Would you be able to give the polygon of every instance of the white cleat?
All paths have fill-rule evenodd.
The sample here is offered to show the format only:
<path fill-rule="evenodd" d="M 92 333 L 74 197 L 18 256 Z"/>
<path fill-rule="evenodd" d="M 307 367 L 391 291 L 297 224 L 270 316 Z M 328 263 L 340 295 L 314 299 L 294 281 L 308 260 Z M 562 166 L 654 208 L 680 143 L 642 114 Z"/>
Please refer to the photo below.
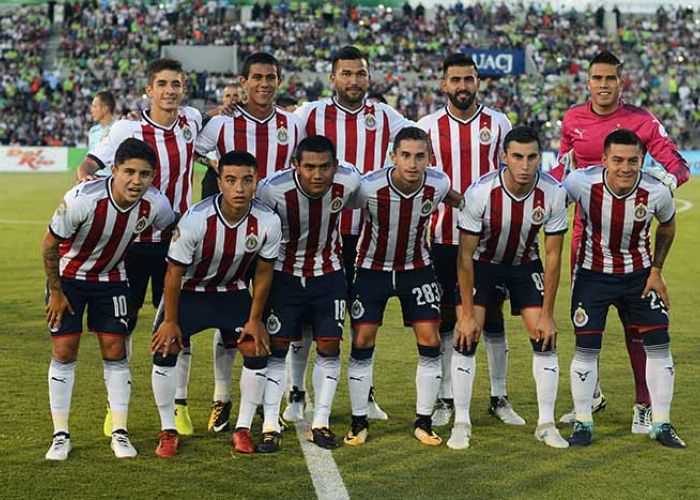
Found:
<path fill-rule="evenodd" d="M 374 389 L 372 386 L 368 399 L 367 418 L 371 420 L 388 420 L 388 414 L 382 410 L 376 401 L 374 394 Z"/>
<path fill-rule="evenodd" d="M 304 420 L 304 404 L 303 400 L 298 402 L 292 402 L 288 404 L 283 413 L 283 419 L 288 422 L 300 422 Z"/>
<path fill-rule="evenodd" d="M 594 396 L 592 406 L 592 415 L 605 409 L 607 402 L 604 395 L 601 391 L 598 396 Z M 561 423 L 572 424 L 576 419 L 575 411 L 573 409 L 572 411 L 562 416 L 559 421 Z"/>
<path fill-rule="evenodd" d="M 127 432 L 123 430 L 117 430 L 112 433 L 111 448 L 113 451 L 116 458 L 133 458 L 137 456 L 137 451 L 130 442 L 129 437 Z"/>
<path fill-rule="evenodd" d="M 517 426 L 525 425 L 525 420 L 517 414 L 513 408 L 511 403 L 506 396 L 498 396 L 494 397 L 491 397 L 491 404 L 489 408 L 489 413 L 495 416 L 505 423 L 511 425 L 519 425 Z"/>
<path fill-rule="evenodd" d="M 67 459 L 70 451 L 72 449 L 69 435 L 62 432 L 53 436 L 52 444 L 45 456 L 46 460 L 62 461 Z"/>
<path fill-rule="evenodd" d="M 652 423 L 651 406 L 643 403 L 636 403 L 633 407 L 633 421 L 631 427 L 631 432 L 634 434 L 649 434 L 652 430 Z"/>
<path fill-rule="evenodd" d="M 455 423 L 452 429 L 450 437 L 447 442 L 447 447 L 454 450 L 458 450 L 467 449 L 470 444 L 472 426 L 464 423 Z"/>
<path fill-rule="evenodd" d="M 432 417 L 432 425 L 435 427 L 440 427 L 445 426 L 449 424 L 454 412 L 454 408 L 453 404 L 445 400 L 440 398 L 437 403 L 434 411 Z"/>
<path fill-rule="evenodd" d="M 546 423 L 537 426 L 534 435 L 537 440 L 543 442 L 548 446 L 559 449 L 568 448 L 570 444 L 560 434 L 554 423 Z"/>

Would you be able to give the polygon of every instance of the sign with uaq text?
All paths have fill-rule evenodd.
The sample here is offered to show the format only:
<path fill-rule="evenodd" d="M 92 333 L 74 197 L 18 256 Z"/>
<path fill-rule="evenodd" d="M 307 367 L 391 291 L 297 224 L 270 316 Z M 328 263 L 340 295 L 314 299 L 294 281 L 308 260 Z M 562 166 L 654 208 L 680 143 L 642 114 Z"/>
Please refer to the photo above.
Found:
<path fill-rule="evenodd" d="M 488 49 L 472 49 L 471 48 L 461 50 L 465 54 L 472 57 L 475 61 L 481 77 L 498 76 L 522 74 L 525 72 L 525 55 L 524 50 Z"/>

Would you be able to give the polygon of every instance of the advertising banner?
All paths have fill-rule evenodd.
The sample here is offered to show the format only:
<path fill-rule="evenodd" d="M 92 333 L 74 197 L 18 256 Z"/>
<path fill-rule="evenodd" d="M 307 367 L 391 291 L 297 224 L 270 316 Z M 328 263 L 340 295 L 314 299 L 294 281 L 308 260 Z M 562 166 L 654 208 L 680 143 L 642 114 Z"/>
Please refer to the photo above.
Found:
<path fill-rule="evenodd" d="M 68 148 L 64 147 L 40 147 L 18 146 L 0 146 L 0 172 L 64 172 L 68 170 Z"/>

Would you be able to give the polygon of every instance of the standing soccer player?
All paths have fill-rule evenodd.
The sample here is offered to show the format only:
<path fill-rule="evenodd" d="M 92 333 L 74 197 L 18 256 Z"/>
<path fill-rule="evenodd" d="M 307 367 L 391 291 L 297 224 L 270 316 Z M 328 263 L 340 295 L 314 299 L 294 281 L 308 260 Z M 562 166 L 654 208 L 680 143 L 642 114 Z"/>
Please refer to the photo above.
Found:
<path fill-rule="evenodd" d="M 480 85 L 478 70 L 473 59 L 460 53 L 448 56 L 444 61 L 441 88 L 449 100 L 447 106 L 421 119 L 417 124 L 429 134 L 436 167 L 448 176 L 454 189 L 461 193 L 478 178 L 498 168 L 504 138 L 512 126 L 505 115 L 478 102 L 477 95 Z M 448 425 L 453 412 L 450 366 L 453 349 L 453 332 L 456 320 L 457 262 L 459 235 L 457 228 L 458 210 L 446 205 L 440 205 L 431 223 L 431 241 L 432 257 L 438 281 L 442 290 L 440 327 L 443 375 L 438 404 L 433 417 L 433 426 Z M 525 422 L 513 409 L 507 396 L 506 385 L 508 362 L 508 345 L 506 340 L 501 297 L 499 301 L 490 302 L 486 314 L 484 337 L 491 384 L 491 402 L 489 411 L 506 423 L 520 425 Z"/>
<path fill-rule="evenodd" d="M 88 150 L 90 151 L 96 148 L 99 143 L 107 136 L 111 127 L 115 121 L 116 101 L 111 91 L 101 91 L 96 93 L 91 103 L 90 112 L 92 118 L 95 125 L 88 130 Z M 103 177 L 111 174 L 111 170 L 107 167 L 97 172 L 97 175 Z"/>
<path fill-rule="evenodd" d="M 328 449 L 337 448 L 339 444 L 329 426 L 330 413 L 341 369 L 339 355 L 346 308 L 345 278 L 342 265 L 342 242 L 337 228 L 341 211 L 359 188 L 360 176 L 352 166 L 338 165 L 335 148 L 329 139 L 322 136 L 309 136 L 299 143 L 293 162 L 294 168 L 279 172 L 263 181 L 258 190 L 258 197 L 281 217 L 283 234 L 279 256 L 275 266 L 275 284 L 270 294 L 266 323 L 271 340 L 271 354 L 268 364 L 268 380 L 265 391 L 263 438 L 256 451 L 267 453 L 278 451 L 281 441 L 279 419 L 280 405 L 285 386 L 285 358 L 291 341 L 300 340 L 302 324 L 311 324 L 317 349 L 313 370 L 314 412 L 308 439 L 319 446 Z"/>
<path fill-rule="evenodd" d="M 116 149 L 111 177 L 78 185 L 68 192 L 54 214 L 43 242 L 42 252 L 47 280 L 47 297 L 46 316 L 52 339 L 52 357 L 48 377 L 50 403 L 54 429 L 53 442 L 45 458 L 49 460 L 66 460 L 71 449 L 68 423 L 78 350 L 83 329 L 83 315 L 87 308 L 88 329 L 97 334 L 104 363 L 104 379 L 112 414 L 110 434 L 112 450 L 117 458 L 131 458 L 137 454 L 129 439 L 127 431 L 127 417 L 131 386 L 125 339 L 128 334 L 127 303 L 130 292 L 123 259 L 128 246 L 134 238 L 152 225 L 163 230 L 176 220 L 167 198 L 151 186 L 156 166 L 156 153 L 144 142 L 128 138 Z"/>
<path fill-rule="evenodd" d="M 280 220 L 275 213 L 253 198 L 257 187 L 257 161 L 247 152 L 231 151 L 219 159 L 219 182 L 221 194 L 204 200 L 187 212 L 180 221 L 170 245 L 164 295 L 156 321 L 151 345 L 154 352 L 152 379 L 153 391 L 160 415 L 162 429 L 155 454 L 162 457 L 171 457 L 177 453 L 179 438 L 175 424 L 176 370 L 177 354 L 180 348 L 189 346 L 191 336 L 208 328 L 218 328 L 225 342 L 236 345 L 244 357 L 243 370 L 240 382 L 241 396 L 238 420 L 232 439 L 235 451 L 251 454 L 254 450 L 250 429 L 257 405 L 261 403 L 266 380 L 268 337 L 261 319 L 273 277 L 273 263 L 277 258 L 281 236 Z M 252 300 L 248 291 L 248 267 L 257 259 Z"/>
<path fill-rule="evenodd" d="M 639 137 L 632 131 L 621 129 L 608 134 L 604 143 L 603 165 L 575 171 L 563 182 L 569 196 L 581 213 L 583 225 L 582 241 L 577 253 L 571 307 L 571 315 L 576 336 L 576 351 L 571 364 L 570 377 L 575 416 L 570 444 L 584 446 L 591 443 L 593 429 L 592 402 L 598 375 L 598 361 L 609 305 L 615 305 L 624 325 L 633 325 L 642 337 L 646 354 L 646 383 L 649 390 L 651 409 L 651 436 L 666 446 L 677 448 L 686 447 L 670 422 L 670 410 L 673 393 L 675 370 L 670 348 L 668 294 L 661 271 L 675 236 L 675 208 L 671 190 L 661 181 L 641 171 L 645 149 Z M 653 256 L 650 250 L 650 227 L 653 219 L 657 219 Z"/>
<path fill-rule="evenodd" d="M 683 158 L 659 121 L 649 111 L 625 103 L 620 99 L 622 62 L 610 52 L 601 52 L 591 60 L 588 75 L 589 101 L 575 106 L 568 110 L 563 119 L 561 144 L 559 154 L 559 165 L 551 174 L 561 180 L 569 170 L 599 165 L 604 152 L 602 148 L 607 135 L 613 131 L 622 128 L 632 130 L 640 139 L 645 150 L 667 170 L 658 168 L 646 170 L 674 191 L 676 187 L 689 180 L 690 172 L 687 162 Z M 645 375 L 646 356 L 641 335 L 634 326 L 625 324 L 625 339 L 635 380 L 635 402 L 633 409 L 632 433 L 648 433 L 651 428 L 650 398 Z M 580 245 L 583 229 L 583 222 L 578 209 L 574 221 L 574 229 L 572 237 L 571 257 L 572 275 L 575 267 L 574 260 Z M 605 407 L 606 401 L 598 382 L 595 392 L 593 406 L 593 413 Z M 571 422 L 576 418 L 572 412 L 561 417 L 561 422 Z"/>
<path fill-rule="evenodd" d="M 553 448 L 567 448 L 569 443 L 561 437 L 554 423 L 554 409 L 558 386 L 558 360 L 556 352 L 556 327 L 553 316 L 555 299 L 559 282 L 563 241 L 567 226 L 566 192 L 558 182 L 547 174 L 538 172 L 541 156 L 541 144 L 537 133 L 529 127 L 515 127 L 504 138 L 505 167 L 483 176 L 466 191 L 464 207 L 459 216 L 460 241 L 458 270 L 462 312 L 455 334 L 455 351 L 451 365 L 455 407 L 455 422 L 447 446 L 453 449 L 468 449 L 472 433 L 469 409 L 476 367 L 475 350 L 486 320 L 487 307 L 499 301 L 499 288 L 506 288 L 509 293 L 512 315 L 521 315 L 533 348 L 532 371 L 536 386 L 539 415 L 535 438 Z M 540 259 L 538 236 L 539 231 L 544 230 L 546 259 L 544 269 Z"/>

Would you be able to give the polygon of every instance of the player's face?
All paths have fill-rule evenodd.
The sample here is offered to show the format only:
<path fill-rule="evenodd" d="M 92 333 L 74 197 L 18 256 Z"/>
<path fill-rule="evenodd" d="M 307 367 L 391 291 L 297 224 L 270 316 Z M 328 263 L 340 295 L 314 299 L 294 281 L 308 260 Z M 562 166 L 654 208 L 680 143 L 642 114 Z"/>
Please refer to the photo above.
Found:
<path fill-rule="evenodd" d="M 112 166 L 112 193 L 117 204 L 130 205 L 138 201 L 145 193 L 153 181 L 154 169 L 149 163 L 141 159 L 133 158 L 125 161 L 121 164 Z"/>
<path fill-rule="evenodd" d="M 616 66 L 610 64 L 600 63 L 596 63 L 590 68 L 588 80 L 588 89 L 590 93 L 593 104 L 602 109 L 614 107 L 617 103 L 619 99 L 621 87 L 620 80 Z"/>
<path fill-rule="evenodd" d="M 92 101 L 90 111 L 92 118 L 94 122 L 100 122 L 105 116 L 108 110 L 107 106 L 98 98 L 96 96 Z"/>
<path fill-rule="evenodd" d="M 630 190 L 635 184 L 638 178 L 639 173 L 642 167 L 643 155 L 639 147 L 635 145 L 615 144 L 611 144 L 603 155 L 602 160 L 607 169 L 606 179 L 609 185 L 613 190 L 622 191 Z"/>
<path fill-rule="evenodd" d="M 508 143 L 507 149 L 504 153 L 504 158 L 506 165 L 508 174 L 515 184 L 521 187 L 525 187 L 530 185 L 534 182 L 541 159 L 540 153 L 536 142 L 526 143 L 521 143 L 513 141 Z"/>
<path fill-rule="evenodd" d="M 171 70 L 164 70 L 155 74 L 152 83 L 146 86 L 146 92 L 151 100 L 151 107 L 158 108 L 163 111 L 175 111 L 180 105 L 184 97 L 185 86 L 184 83 L 184 75 L 179 72 Z"/>
<path fill-rule="evenodd" d="M 452 105 L 456 108 L 462 110 L 467 110 L 476 102 L 476 94 L 480 85 L 480 80 L 478 76 L 476 68 L 469 66 L 450 66 L 447 70 L 441 85 L 442 90 L 448 97 Z"/>
<path fill-rule="evenodd" d="M 241 89 L 231 85 L 224 87 L 222 102 L 223 106 L 228 106 L 233 103 L 234 104 L 238 104 L 243 103 Z"/>
<path fill-rule="evenodd" d="M 304 151 L 300 160 L 292 160 L 302 188 L 309 196 L 319 196 L 325 193 L 332 183 L 337 167 L 337 160 L 328 152 L 316 152 Z"/>
<path fill-rule="evenodd" d="M 232 166 L 224 166 L 219 178 L 219 185 L 222 195 L 224 203 L 235 209 L 244 209 L 248 207 L 255 194 L 257 187 L 257 172 L 255 168 L 248 166 Z"/>
<path fill-rule="evenodd" d="M 353 60 L 339 60 L 336 64 L 335 72 L 330 75 L 330 81 L 340 100 L 348 104 L 355 105 L 361 103 L 368 91 L 370 86 L 370 76 L 367 61 L 363 59 L 355 59 Z"/>
<path fill-rule="evenodd" d="M 253 63 L 250 67 L 247 77 L 241 76 L 241 82 L 248 95 L 248 101 L 262 107 L 266 107 L 271 106 L 278 90 L 280 82 L 275 65 L 259 63 Z"/>
<path fill-rule="evenodd" d="M 396 176 L 406 184 L 414 184 L 422 182 L 426 169 L 430 162 L 430 154 L 429 147 L 426 141 L 421 140 L 403 139 L 391 153 L 391 158 L 393 163 L 396 167 Z"/>

